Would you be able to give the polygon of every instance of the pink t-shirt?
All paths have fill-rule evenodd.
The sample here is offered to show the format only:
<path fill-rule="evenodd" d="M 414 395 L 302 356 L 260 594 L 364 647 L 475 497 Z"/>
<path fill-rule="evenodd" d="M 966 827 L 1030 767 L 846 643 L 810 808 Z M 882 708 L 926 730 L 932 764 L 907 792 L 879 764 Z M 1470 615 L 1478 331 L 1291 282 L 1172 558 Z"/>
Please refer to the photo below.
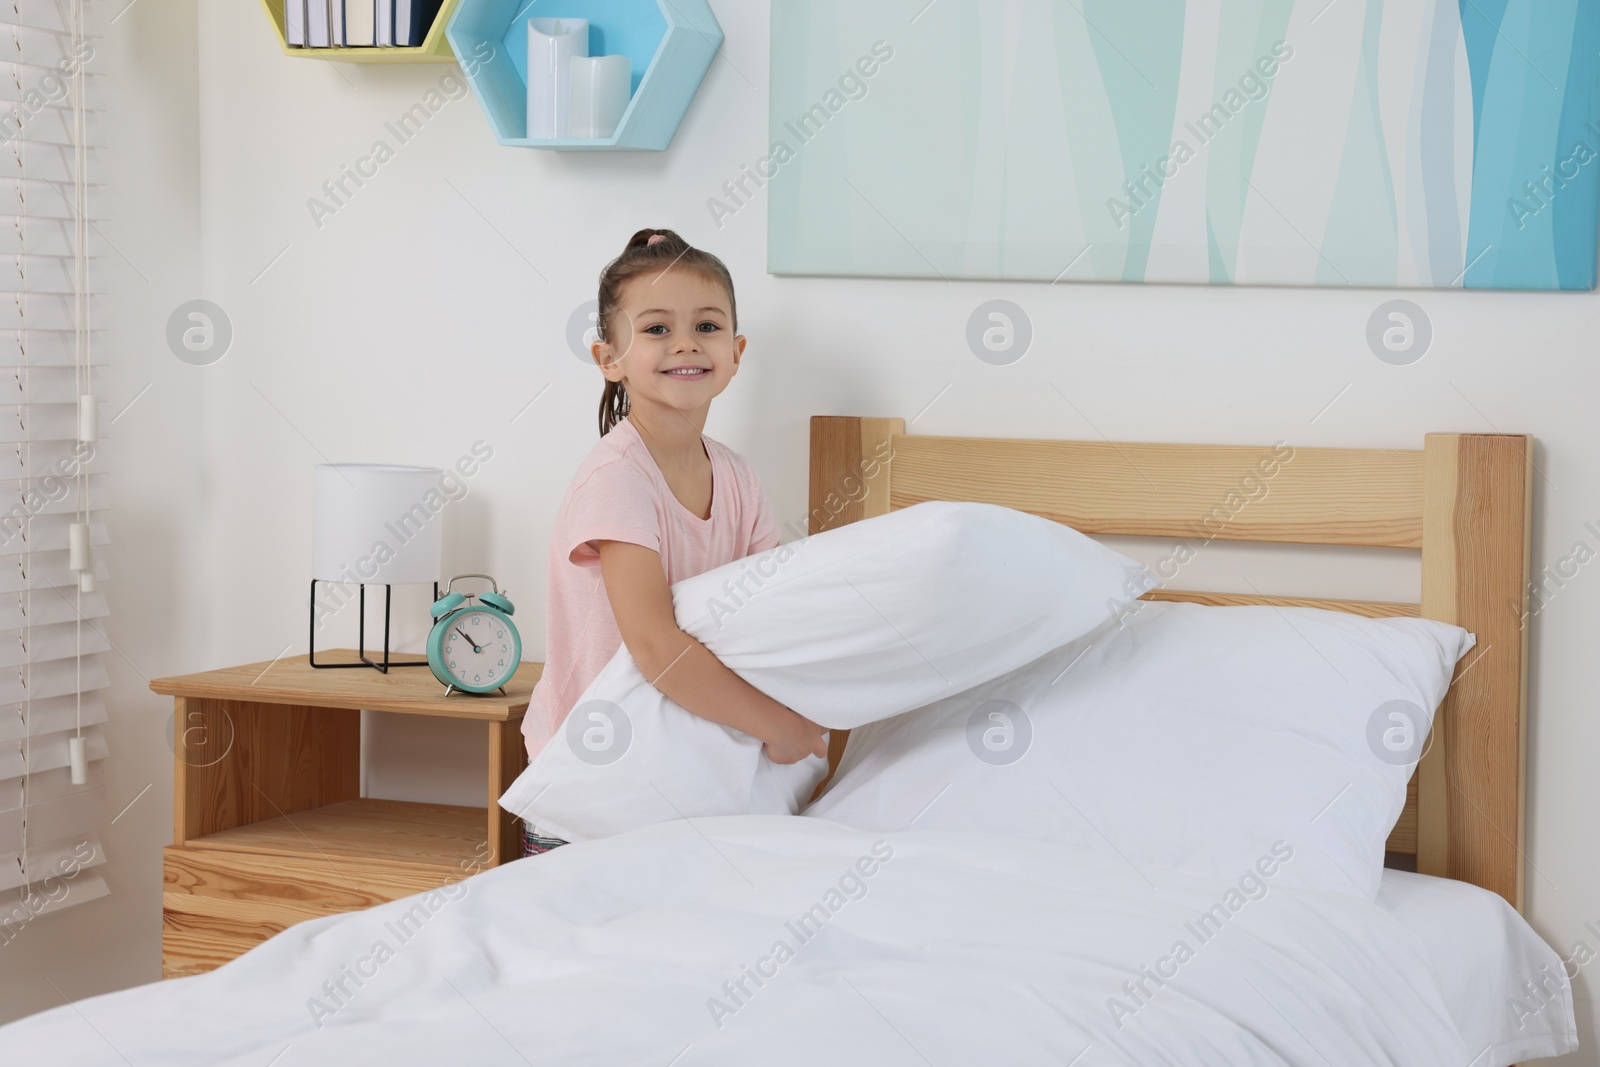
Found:
<path fill-rule="evenodd" d="M 779 544 L 779 530 L 758 477 L 745 459 L 717 441 L 701 436 L 712 466 L 713 487 L 710 518 L 703 520 L 678 502 L 632 422 L 625 418 L 604 436 L 582 463 L 559 508 L 553 529 L 547 581 L 544 673 L 534 692 L 522 726 L 531 760 L 560 727 L 579 697 L 623 643 L 603 584 L 596 541 L 609 540 L 644 545 L 660 554 L 669 585 Z"/>

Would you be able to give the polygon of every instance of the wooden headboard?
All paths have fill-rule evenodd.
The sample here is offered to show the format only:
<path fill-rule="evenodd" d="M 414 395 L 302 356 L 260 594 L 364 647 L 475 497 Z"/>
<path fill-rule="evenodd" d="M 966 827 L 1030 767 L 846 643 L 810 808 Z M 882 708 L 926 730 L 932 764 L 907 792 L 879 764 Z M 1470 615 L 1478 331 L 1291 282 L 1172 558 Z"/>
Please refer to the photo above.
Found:
<path fill-rule="evenodd" d="M 1091 534 L 1400 548 L 1422 552 L 1421 604 L 1152 590 L 1147 599 L 1332 608 L 1372 617 L 1421 616 L 1462 626 L 1477 635 L 1477 644 L 1460 665 L 1409 789 L 1407 804 L 1388 842 L 1389 853 L 1415 857 L 1417 871 L 1464 880 L 1499 893 L 1520 910 L 1522 906 L 1528 584 L 1531 532 L 1531 438 L 1523 435 L 1428 434 L 1421 450 L 1375 450 L 1096 442 L 906 435 L 902 419 L 817 416 L 811 422 L 809 530 L 814 533 L 932 499 L 998 504 L 1042 516 Z M 835 731 L 830 742 L 830 778 L 843 752 L 847 733 Z"/>

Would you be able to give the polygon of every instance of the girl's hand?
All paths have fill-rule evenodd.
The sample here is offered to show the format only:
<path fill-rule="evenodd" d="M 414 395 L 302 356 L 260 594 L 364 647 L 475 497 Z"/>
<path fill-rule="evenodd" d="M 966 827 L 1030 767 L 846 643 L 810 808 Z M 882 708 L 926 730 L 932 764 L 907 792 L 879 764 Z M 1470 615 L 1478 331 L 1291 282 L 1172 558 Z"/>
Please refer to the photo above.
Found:
<path fill-rule="evenodd" d="M 765 739 L 764 752 L 771 761 L 778 764 L 794 764 L 811 755 L 827 758 L 828 744 L 822 728 L 817 724 L 786 708 L 787 713 L 777 731 Z"/>

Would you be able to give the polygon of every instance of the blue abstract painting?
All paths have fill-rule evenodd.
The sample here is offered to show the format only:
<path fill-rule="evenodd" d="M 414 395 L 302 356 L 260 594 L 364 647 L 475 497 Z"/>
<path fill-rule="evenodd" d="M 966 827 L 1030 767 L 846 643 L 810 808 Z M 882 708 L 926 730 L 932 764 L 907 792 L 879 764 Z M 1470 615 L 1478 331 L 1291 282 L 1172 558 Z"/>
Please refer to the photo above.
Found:
<path fill-rule="evenodd" d="M 718 225 L 763 196 L 768 209 L 769 269 L 773 274 L 1481 289 L 1593 289 L 1600 230 L 1600 0 L 839 0 L 773 0 L 769 148 L 710 202 Z"/>

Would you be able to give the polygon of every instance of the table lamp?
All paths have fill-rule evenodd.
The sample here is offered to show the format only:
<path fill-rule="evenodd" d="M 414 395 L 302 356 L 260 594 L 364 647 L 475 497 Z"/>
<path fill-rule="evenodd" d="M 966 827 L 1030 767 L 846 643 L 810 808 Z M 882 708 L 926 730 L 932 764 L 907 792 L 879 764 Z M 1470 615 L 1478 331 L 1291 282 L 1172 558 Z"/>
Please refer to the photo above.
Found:
<path fill-rule="evenodd" d="M 309 657 L 312 668 L 372 667 L 386 674 L 389 667 L 426 666 L 426 661 L 390 662 L 391 587 L 398 584 L 432 584 L 438 600 L 438 577 L 442 568 L 442 511 L 445 500 L 440 485 L 444 472 L 437 468 L 373 464 L 322 464 L 315 467 Z M 319 582 L 359 586 L 359 661 L 355 663 L 318 663 L 315 658 L 315 636 L 318 625 L 317 587 Z M 365 652 L 365 589 L 368 584 L 385 587 L 383 659 L 375 662 Z"/>

